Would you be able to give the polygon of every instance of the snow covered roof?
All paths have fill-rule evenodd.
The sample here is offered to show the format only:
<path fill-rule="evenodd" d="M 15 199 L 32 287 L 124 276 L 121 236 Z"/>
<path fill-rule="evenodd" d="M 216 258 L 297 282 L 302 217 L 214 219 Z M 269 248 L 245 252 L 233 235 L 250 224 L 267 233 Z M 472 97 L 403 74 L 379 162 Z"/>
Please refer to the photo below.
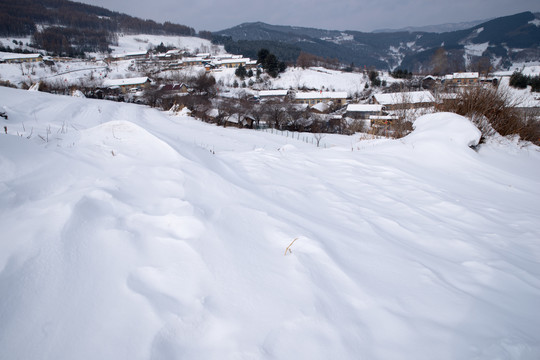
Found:
<path fill-rule="evenodd" d="M 464 79 L 477 78 L 479 77 L 479 73 L 477 72 L 459 72 L 457 73 L 453 73 L 452 77 L 455 79 Z"/>
<path fill-rule="evenodd" d="M 237 59 L 231 58 L 233 59 L 224 59 L 219 61 L 218 63 L 223 64 L 240 63 L 246 63 L 250 61 L 250 59 L 248 58 L 235 58 Z"/>
<path fill-rule="evenodd" d="M 204 61 L 204 59 L 199 57 L 187 57 L 189 58 L 185 58 L 184 57 L 183 62 L 200 62 Z"/>
<path fill-rule="evenodd" d="M 136 77 L 138 78 L 118 79 L 109 79 L 104 81 L 104 85 L 108 87 L 117 86 L 122 86 L 139 85 L 143 84 L 147 82 L 152 81 L 147 77 Z"/>
<path fill-rule="evenodd" d="M 261 97 L 280 96 L 285 96 L 288 94 L 288 90 L 282 90 L 277 89 L 273 90 L 263 90 L 259 91 L 259 96 Z"/>
<path fill-rule="evenodd" d="M 232 123 L 236 123 L 236 124 L 240 123 L 244 125 L 248 124 L 247 123 L 247 121 L 245 120 L 247 116 L 244 117 L 244 119 L 240 120 L 241 118 L 239 114 L 232 114 L 232 115 L 228 117 L 227 121 Z"/>
<path fill-rule="evenodd" d="M 43 56 L 40 54 L 30 54 L 16 53 L 12 53 L 0 52 L 0 60 L 9 61 L 9 60 L 22 59 L 30 59 L 39 58 Z"/>
<path fill-rule="evenodd" d="M 398 118 L 398 116 L 392 115 L 370 115 L 369 118 L 371 120 L 397 120 Z"/>
<path fill-rule="evenodd" d="M 400 92 L 396 93 L 376 94 L 374 96 L 377 102 L 382 105 L 393 105 L 406 103 L 411 104 L 425 103 L 434 102 L 435 100 L 431 92 L 427 91 L 416 91 L 414 92 Z"/>
<path fill-rule="evenodd" d="M 373 104 L 349 104 L 347 107 L 347 112 L 378 112 L 382 111 L 383 107 L 383 105 Z"/>
<path fill-rule="evenodd" d="M 321 102 L 319 103 L 318 103 L 313 106 L 312 105 L 312 109 L 316 110 L 320 112 L 324 112 L 328 110 L 329 109 L 329 105 L 325 103 Z"/>
<path fill-rule="evenodd" d="M 139 51 L 137 52 L 131 52 L 127 53 L 117 54 L 112 55 L 113 58 L 133 57 L 140 56 L 145 56 L 147 55 L 147 51 Z"/>
<path fill-rule="evenodd" d="M 314 91 L 310 92 L 297 92 L 295 98 L 300 100 L 315 99 L 342 99 L 347 98 L 348 95 L 347 92 L 331 92 L 317 91 Z"/>

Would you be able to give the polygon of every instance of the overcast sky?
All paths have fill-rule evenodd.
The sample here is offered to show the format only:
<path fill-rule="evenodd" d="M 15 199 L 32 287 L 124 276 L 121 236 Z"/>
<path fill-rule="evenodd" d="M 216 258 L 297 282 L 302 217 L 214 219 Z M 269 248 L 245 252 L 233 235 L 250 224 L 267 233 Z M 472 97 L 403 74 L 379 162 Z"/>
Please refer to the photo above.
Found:
<path fill-rule="evenodd" d="M 150 19 L 160 22 L 168 21 L 193 27 L 196 31 L 204 30 L 217 31 L 238 25 L 242 23 L 260 21 L 275 25 L 288 25 L 310 27 L 332 30 L 351 30 L 370 31 L 383 28 L 399 28 L 413 26 L 433 25 L 487 19 L 527 11 L 540 12 L 540 0 L 534 0 L 321 0 L 231 0 L 225 1 L 207 0 L 75 0 L 81 2 L 95 5 L 145 19 Z"/>

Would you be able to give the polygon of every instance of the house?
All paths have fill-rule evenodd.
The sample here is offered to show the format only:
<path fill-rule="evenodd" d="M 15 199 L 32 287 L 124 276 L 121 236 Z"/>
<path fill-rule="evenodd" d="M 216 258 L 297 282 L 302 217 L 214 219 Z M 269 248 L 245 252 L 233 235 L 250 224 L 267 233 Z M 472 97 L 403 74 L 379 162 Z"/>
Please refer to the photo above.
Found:
<path fill-rule="evenodd" d="M 137 52 L 133 52 L 120 54 L 113 55 L 109 58 L 112 60 L 118 61 L 123 60 L 127 60 L 138 59 L 147 58 L 148 56 L 148 52 L 146 51 L 141 51 Z"/>
<path fill-rule="evenodd" d="M 456 104 L 459 100 L 459 93 L 454 93 L 442 92 L 437 95 L 438 102 L 437 106 L 443 109 L 447 108 L 448 106 L 452 106 Z"/>
<path fill-rule="evenodd" d="M 437 86 L 438 82 L 437 78 L 434 77 L 430 75 L 428 75 L 424 77 L 421 82 L 421 87 L 424 89 L 429 90 L 433 89 Z"/>
<path fill-rule="evenodd" d="M 226 53 L 228 54 L 217 54 L 212 57 L 217 60 L 230 59 L 234 57 L 232 56 L 234 55 Z"/>
<path fill-rule="evenodd" d="M 274 90 L 262 90 L 258 92 L 258 95 L 259 99 L 263 101 L 266 100 L 283 99 L 289 95 L 289 90 L 284 90 L 276 89 Z"/>
<path fill-rule="evenodd" d="M 224 59 L 217 62 L 217 64 L 223 67 L 228 68 L 237 68 L 241 66 L 247 67 L 245 66 L 252 61 L 248 58 L 232 58 L 230 59 Z"/>
<path fill-rule="evenodd" d="M 253 60 L 249 59 L 246 63 L 245 67 L 247 68 L 245 69 L 253 69 L 257 68 L 258 64 L 257 66 L 257 60 Z"/>
<path fill-rule="evenodd" d="M 217 65 L 213 62 L 205 62 L 204 65 L 206 71 L 209 72 L 216 69 L 217 67 Z"/>
<path fill-rule="evenodd" d="M 215 108 L 211 108 L 204 113 L 203 120 L 207 122 L 216 122 L 217 120 L 220 116 L 220 112 L 219 110 Z"/>
<path fill-rule="evenodd" d="M 384 106 L 379 104 L 348 104 L 346 111 L 346 116 L 356 119 L 369 119 L 370 116 L 378 115 L 382 115 L 383 113 Z"/>
<path fill-rule="evenodd" d="M 320 102 L 310 107 L 310 111 L 314 113 L 321 114 L 327 114 L 330 110 L 332 103 L 333 102 Z"/>
<path fill-rule="evenodd" d="M 158 57 L 161 60 L 177 60 L 182 58 L 182 51 L 177 49 L 172 49 L 174 50 L 169 50 L 165 53 L 163 54 L 159 54 Z"/>
<path fill-rule="evenodd" d="M 175 83 L 177 84 L 171 84 L 163 85 L 160 89 L 160 90 L 168 92 L 175 92 L 185 94 L 189 92 L 189 87 L 184 83 L 180 83 L 182 84 Z"/>
<path fill-rule="evenodd" d="M 479 72 L 458 72 L 451 75 L 447 75 L 445 78 L 445 84 L 453 86 L 466 86 L 477 85 L 479 82 Z"/>
<path fill-rule="evenodd" d="M 41 54 L 34 54 L 4 53 L 0 53 L 0 62 L 9 63 L 18 63 L 35 62 L 39 62 L 43 59 Z"/>
<path fill-rule="evenodd" d="M 123 93 L 126 93 L 128 90 L 136 88 L 146 88 L 152 81 L 147 77 L 137 77 L 139 78 L 117 79 L 109 79 L 104 81 L 104 86 L 108 88 L 116 88 L 114 87 L 120 88 Z"/>
<path fill-rule="evenodd" d="M 335 104 L 342 106 L 346 104 L 346 100 L 349 95 L 345 92 L 333 92 L 314 91 L 310 92 L 300 92 L 296 93 L 294 99 L 295 103 L 300 104 L 307 104 L 311 106 L 321 102 L 327 102 L 331 101 Z"/>
<path fill-rule="evenodd" d="M 429 107 L 435 105 L 435 99 L 430 91 L 415 91 L 411 92 L 403 92 L 379 94 L 374 94 L 371 101 L 375 104 L 383 105 L 386 110 L 391 110 L 408 109 Z"/>
<path fill-rule="evenodd" d="M 342 134 L 344 129 L 346 128 L 346 122 L 344 118 L 340 115 L 331 115 L 326 117 L 327 124 L 326 125 L 328 131 L 334 133 L 338 133 Z"/>
<path fill-rule="evenodd" d="M 200 66 L 204 65 L 208 61 L 202 58 L 196 57 L 192 57 L 190 58 L 184 58 L 182 62 L 184 66 Z"/>
<path fill-rule="evenodd" d="M 229 126 L 246 127 L 253 128 L 253 125 L 256 121 L 254 117 L 248 114 L 248 115 L 241 116 L 238 114 L 231 114 L 225 121 L 225 126 Z"/>

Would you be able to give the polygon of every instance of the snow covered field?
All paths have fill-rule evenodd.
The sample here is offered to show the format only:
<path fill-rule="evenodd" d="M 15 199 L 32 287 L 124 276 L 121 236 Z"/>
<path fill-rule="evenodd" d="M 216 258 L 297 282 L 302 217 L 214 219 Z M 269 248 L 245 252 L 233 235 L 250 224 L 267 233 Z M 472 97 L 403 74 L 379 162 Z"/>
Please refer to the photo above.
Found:
<path fill-rule="evenodd" d="M 146 51 L 155 47 L 162 43 L 166 46 L 173 47 L 180 49 L 184 49 L 193 52 L 200 52 L 207 53 L 212 51 L 219 53 L 223 52 L 223 46 L 212 45 L 210 41 L 208 40 L 196 37 L 180 36 L 155 35 L 143 34 L 134 35 L 122 34 L 118 34 L 118 45 L 110 47 L 113 49 L 112 55 L 142 51 Z"/>
<path fill-rule="evenodd" d="M 0 359 L 490 359 L 536 359 L 540 358 L 540 149 L 501 139 L 470 150 L 480 134 L 465 118 L 450 114 L 435 114 L 417 119 L 415 132 L 401 140 L 360 140 L 360 136 L 325 136 L 326 149 L 276 134 L 218 127 L 140 106 L 0 88 L 0 111 L 6 111 L 10 119 L 0 118 L 0 351 Z"/>

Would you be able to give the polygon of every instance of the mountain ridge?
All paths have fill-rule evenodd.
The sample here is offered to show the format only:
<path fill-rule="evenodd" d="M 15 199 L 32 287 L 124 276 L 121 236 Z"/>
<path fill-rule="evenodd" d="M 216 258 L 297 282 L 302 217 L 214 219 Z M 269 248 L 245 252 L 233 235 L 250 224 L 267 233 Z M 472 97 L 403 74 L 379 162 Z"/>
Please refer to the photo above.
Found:
<path fill-rule="evenodd" d="M 441 24 L 434 24 L 422 26 L 409 26 L 401 28 L 394 29 L 390 28 L 386 28 L 378 29 L 371 31 L 372 33 L 391 32 L 427 32 L 440 33 L 463 30 L 467 29 L 488 21 L 495 18 L 490 18 L 488 19 L 476 20 L 472 21 L 462 22 L 445 23 Z"/>
<path fill-rule="evenodd" d="M 168 22 L 158 23 L 152 20 L 145 20 L 96 6 L 65 0 L 19 0 L 15 2 L 7 0 L 0 0 L 0 36 L 31 36 L 33 45 L 52 54 L 70 56 L 84 56 L 88 52 L 110 52 L 110 46 L 116 43 L 118 33 L 138 33 L 194 36 L 195 30 L 187 26 Z"/>
<path fill-rule="evenodd" d="M 540 59 L 540 23 L 538 14 L 523 12 L 516 14 L 497 18 L 483 22 L 467 29 L 441 33 L 425 32 L 411 32 L 405 31 L 376 33 L 347 30 L 343 31 L 268 24 L 261 22 L 250 22 L 241 24 L 235 27 L 219 31 L 214 33 L 238 44 L 261 41 L 271 41 L 297 47 L 301 51 L 328 58 L 336 58 L 343 63 L 353 63 L 357 65 L 382 69 L 406 68 L 416 72 L 427 71 L 433 56 L 439 48 L 445 48 L 447 58 L 455 70 L 465 70 L 483 58 L 489 59 L 493 67 L 504 67 L 515 61 L 528 61 Z M 479 50 L 480 43 L 485 49 Z M 296 59 L 286 59 L 292 62 Z"/>

